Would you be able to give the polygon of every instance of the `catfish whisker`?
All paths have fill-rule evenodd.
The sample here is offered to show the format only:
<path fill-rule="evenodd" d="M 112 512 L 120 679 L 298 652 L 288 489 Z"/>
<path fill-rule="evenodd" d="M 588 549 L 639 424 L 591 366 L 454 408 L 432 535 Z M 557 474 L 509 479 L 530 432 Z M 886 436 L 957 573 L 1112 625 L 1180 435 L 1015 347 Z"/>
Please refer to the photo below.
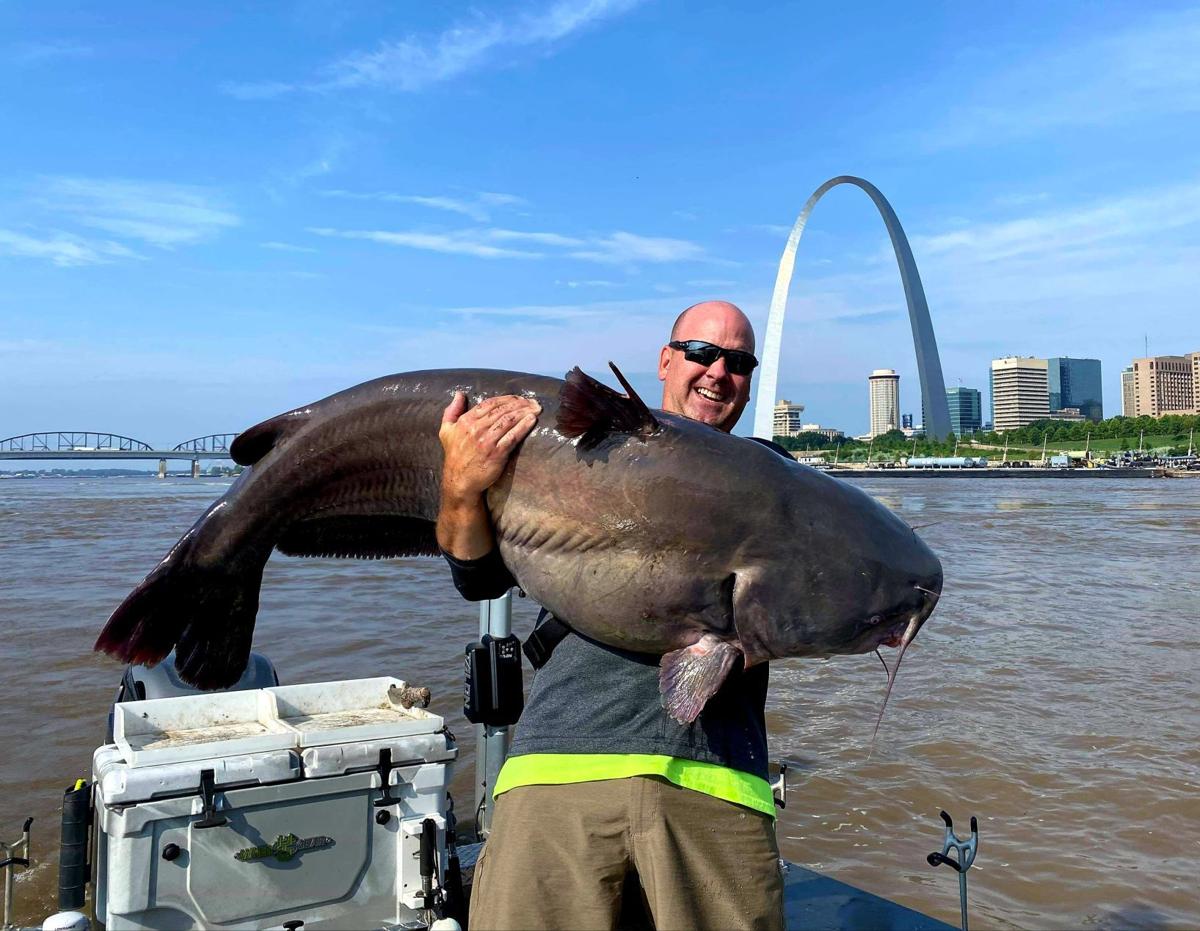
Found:
<path fill-rule="evenodd" d="M 936 600 L 940 598 L 940 593 L 931 590 L 923 587 L 919 585 L 914 584 L 914 588 L 924 593 L 932 596 Z"/>
<path fill-rule="evenodd" d="M 887 686 L 872 737 L 872 745 L 877 736 L 879 728 L 891 694 L 899 667 L 909 645 L 916 634 L 920 626 L 918 619 L 915 615 L 910 621 L 903 635 L 902 635 L 896 662 L 893 667 L 889 670 Z"/>
<path fill-rule="evenodd" d="M 911 529 L 915 531 L 918 530 L 937 525 L 944 522 L 943 520 L 938 520 L 927 523 L 918 525 L 911 525 Z"/>

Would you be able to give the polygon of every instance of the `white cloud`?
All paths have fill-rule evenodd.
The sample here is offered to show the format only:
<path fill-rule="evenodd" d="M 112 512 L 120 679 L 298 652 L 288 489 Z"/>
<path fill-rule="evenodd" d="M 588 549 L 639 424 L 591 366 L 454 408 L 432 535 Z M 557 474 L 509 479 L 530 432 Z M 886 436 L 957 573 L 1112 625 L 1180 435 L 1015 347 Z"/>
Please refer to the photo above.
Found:
<path fill-rule="evenodd" d="M 1057 264 L 1069 259 L 1075 262 L 1090 257 L 1098 249 L 1117 241 L 1135 242 L 1173 230 L 1200 223 L 1200 181 L 1184 184 L 1002 222 L 978 224 L 933 235 L 911 237 L 911 242 L 917 255 L 929 257 L 952 255 L 974 263 L 993 263 L 1033 255 L 1044 261 L 1051 257 Z"/>
<path fill-rule="evenodd" d="M 410 204 L 446 211 L 466 216 L 480 223 L 487 222 L 490 218 L 489 207 L 500 207 L 520 205 L 526 203 L 522 198 L 512 195 L 489 192 L 481 192 L 471 199 L 434 195 L 422 195 L 402 194 L 384 191 L 374 192 L 353 192 L 342 190 L 326 190 L 320 192 L 322 196 L 352 200 Z"/>
<path fill-rule="evenodd" d="M 202 241 L 240 223 L 239 218 L 219 203 L 215 194 L 204 188 L 178 184 L 116 179 L 94 179 L 78 177 L 50 177 L 43 180 L 39 187 L 39 202 L 53 211 L 70 216 L 81 225 L 106 231 L 121 238 L 138 240 L 160 248 L 168 248 Z"/>
<path fill-rule="evenodd" d="M 655 263 L 701 260 L 705 257 L 704 249 L 699 244 L 685 240 L 656 237 L 646 237 L 618 230 L 607 237 L 592 240 L 588 243 L 591 248 L 570 253 L 571 257 L 602 263 L 622 264 Z"/>
<path fill-rule="evenodd" d="M 1041 203 L 1049 200 L 1051 195 L 1047 192 L 1029 192 L 1025 193 L 1013 193 L 997 196 L 994 201 L 998 206 L 1007 207 L 1026 207 L 1032 204 Z"/>
<path fill-rule="evenodd" d="M 416 232 L 369 230 L 339 230 L 328 228 L 309 228 L 309 232 L 322 236 L 373 241 L 381 244 L 406 247 L 443 253 L 468 255 L 483 258 L 510 258 L 533 259 L 544 257 L 540 253 L 501 248 L 480 241 L 473 231 L 464 231 L 444 234 Z"/>
<path fill-rule="evenodd" d="M 463 316 L 514 317 L 559 321 L 574 320 L 602 315 L 609 312 L 607 305 L 579 305 L 520 305 L 499 307 L 495 306 L 472 306 L 449 308 L 443 312 Z"/>
<path fill-rule="evenodd" d="M 939 111 L 947 115 L 936 128 L 921 131 L 921 145 L 938 149 L 1032 137 L 1049 130 L 1067 127 L 1114 125 L 1147 118 L 1200 112 L 1200 9 L 1194 8 L 1139 18 L 1138 25 L 1116 33 L 1093 37 L 1061 51 L 1030 57 L 970 87 L 958 101 L 939 100 Z"/>
<path fill-rule="evenodd" d="M 479 192 L 478 197 L 479 201 L 490 206 L 498 207 L 507 206 L 524 206 L 528 205 L 528 201 L 518 196 L 510 194 L 498 192 Z"/>
<path fill-rule="evenodd" d="M 621 283 L 602 279 L 589 279 L 587 280 L 556 280 L 555 285 L 564 285 L 569 288 L 574 289 L 581 288 L 609 288 L 622 286 Z"/>
<path fill-rule="evenodd" d="M 471 228 L 448 232 L 368 230 L 342 230 L 326 227 L 313 227 L 308 232 L 323 236 L 367 240 L 389 245 L 487 258 L 544 258 L 549 253 L 504 247 L 496 243 L 526 243 L 551 249 L 567 249 L 566 257 L 605 264 L 633 266 L 644 263 L 657 264 L 672 262 L 706 260 L 703 246 L 684 240 L 648 237 L 620 231 L 604 237 L 579 238 L 551 232 L 523 231 L 500 228 Z"/>
<path fill-rule="evenodd" d="M 260 243 L 260 247 L 277 251 L 300 253 L 314 253 L 318 252 L 315 248 L 277 241 L 269 241 Z"/>
<path fill-rule="evenodd" d="M 93 47 L 70 40 L 57 40 L 45 42 L 30 42 L 18 44 L 12 47 L 8 56 L 18 64 L 31 65 L 71 58 L 83 58 L 92 56 L 94 52 Z"/>
<path fill-rule="evenodd" d="M 730 279 L 719 279 L 709 278 L 707 279 L 695 279 L 689 280 L 685 283 L 690 287 L 709 288 L 726 288 L 735 286 L 737 282 Z"/>
<path fill-rule="evenodd" d="M 455 26 L 429 41 L 413 36 L 398 41 L 381 43 L 374 51 L 353 53 L 330 65 L 327 70 L 328 77 L 321 86 L 327 88 L 374 87 L 397 91 L 415 91 L 487 65 L 500 53 L 523 48 L 545 48 L 605 18 L 622 14 L 642 0 L 561 0 L 541 12 L 506 20 L 477 16 L 473 21 Z"/>
<path fill-rule="evenodd" d="M 291 93 L 299 89 L 296 85 L 284 82 L 269 81 L 265 82 L 225 82 L 220 85 L 220 89 L 227 94 L 241 100 L 250 101 L 272 100 Z"/>
<path fill-rule="evenodd" d="M 136 253 L 115 242 L 90 240 L 67 233 L 56 232 L 48 236 L 40 237 L 0 228 L 0 255 L 46 260 L 57 266 L 64 267 L 103 264 L 115 258 L 138 258 Z"/>
<path fill-rule="evenodd" d="M 490 239 L 501 241 L 525 241 L 549 246 L 572 247 L 583 245 L 585 240 L 547 232 L 532 232 L 493 228 L 483 232 Z"/>
<path fill-rule="evenodd" d="M 412 35 L 396 41 L 384 41 L 371 51 L 354 51 L 322 68 L 319 78 L 309 81 L 224 82 L 220 90 L 238 99 L 252 101 L 276 99 L 300 90 L 318 92 L 360 88 L 372 88 L 410 93 L 490 65 L 505 56 L 524 49 L 545 53 L 553 51 L 557 44 L 599 22 L 623 14 L 645 0 L 559 0 L 540 11 L 504 18 L 478 13 L 471 19 L 457 24 L 433 37 Z"/>

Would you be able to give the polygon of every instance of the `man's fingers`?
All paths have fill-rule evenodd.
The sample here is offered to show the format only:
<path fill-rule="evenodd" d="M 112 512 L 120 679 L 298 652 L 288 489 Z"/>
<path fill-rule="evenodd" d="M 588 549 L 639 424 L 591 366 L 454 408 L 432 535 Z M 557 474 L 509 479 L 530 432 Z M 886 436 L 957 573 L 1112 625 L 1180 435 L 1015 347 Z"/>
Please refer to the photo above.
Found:
<path fill-rule="evenodd" d="M 519 443 L 528 436 L 536 423 L 537 418 L 535 414 L 528 414 L 518 420 L 501 436 L 496 440 L 497 449 L 508 449 Z"/>
<path fill-rule="evenodd" d="M 487 432 L 494 435 L 505 433 L 520 421 L 528 417 L 536 418 L 536 413 L 518 408 L 506 410 L 502 413 L 498 413 L 489 423 L 482 425 Z"/>
<path fill-rule="evenodd" d="M 486 399 L 472 409 L 465 417 L 472 423 L 478 424 L 481 429 L 488 429 L 494 426 L 499 419 L 515 415 L 520 416 L 531 413 L 535 414 L 540 412 L 541 406 L 534 400 L 516 396 L 498 396 Z"/>
<path fill-rule="evenodd" d="M 461 391 L 456 391 L 453 398 L 449 404 L 444 410 L 442 420 L 442 424 L 454 424 L 462 417 L 467 408 L 467 401 L 466 394 Z"/>

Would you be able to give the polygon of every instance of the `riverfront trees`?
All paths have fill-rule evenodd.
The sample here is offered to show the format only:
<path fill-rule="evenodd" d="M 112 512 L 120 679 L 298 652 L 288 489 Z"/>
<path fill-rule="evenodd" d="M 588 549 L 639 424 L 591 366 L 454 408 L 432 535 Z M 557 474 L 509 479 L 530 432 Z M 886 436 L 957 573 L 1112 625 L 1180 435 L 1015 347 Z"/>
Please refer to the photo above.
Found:
<path fill-rule="evenodd" d="M 943 456 L 952 454 L 956 447 L 959 455 L 993 455 L 993 449 L 1009 448 L 1009 458 L 1038 458 L 1044 445 L 1048 451 L 1081 450 L 1087 445 L 1098 458 L 1126 450 L 1166 450 L 1168 455 L 1187 454 L 1192 430 L 1200 442 L 1200 415 L 1169 415 L 1159 418 L 1146 417 L 1130 418 L 1120 416 L 1097 422 L 1074 422 L 1043 420 L 1005 433 L 981 432 L 956 440 L 953 436 L 942 442 L 907 438 L 900 430 L 894 430 L 866 442 L 843 436 L 833 441 L 820 433 L 803 433 L 793 437 L 775 437 L 775 441 L 792 451 L 825 452 L 844 461 L 865 460 L 870 450 L 872 461 L 896 459 L 902 455 Z"/>

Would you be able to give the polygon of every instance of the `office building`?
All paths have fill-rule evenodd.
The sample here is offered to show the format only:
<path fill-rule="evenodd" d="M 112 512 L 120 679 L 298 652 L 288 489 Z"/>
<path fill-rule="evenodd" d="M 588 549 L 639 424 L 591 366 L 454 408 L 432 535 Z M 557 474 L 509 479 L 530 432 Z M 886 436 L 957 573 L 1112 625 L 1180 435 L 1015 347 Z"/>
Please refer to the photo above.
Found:
<path fill-rule="evenodd" d="M 1186 356 L 1161 356 L 1133 359 L 1133 386 L 1134 416 L 1160 417 L 1169 414 L 1191 414 L 1197 412 L 1195 385 L 1196 357 L 1199 353 L 1192 353 Z"/>
<path fill-rule="evenodd" d="M 1085 418 L 1097 422 L 1103 419 L 1101 361 L 1096 359 L 1079 359 L 1064 357 L 1052 357 L 1047 360 L 1049 410 L 1051 414 L 1065 408 L 1077 408 Z"/>
<path fill-rule="evenodd" d="M 1047 360 L 1029 357 L 1008 357 L 992 361 L 989 373 L 992 419 L 996 433 L 1018 428 L 1049 417 L 1048 366 Z"/>
<path fill-rule="evenodd" d="M 870 425 L 869 436 L 874 437 L 900 428 L 901 423 L 899 405 L 899 375 L 892 369 L 877 369 L 869 375 Z"/>
<path fill-rule="evenodd" d="M 773 418 L 773 436 L 793 437 L 802 432 L 802 414 L 805 408 L 803 404 L 795 404 L 786 399 L 781 399 L 775 404 Z"/>
<path fill-rule="evenodd" d="M 1122 371 L 1121 376 L 1122 416 L 1129 417 L 1135 417 L 1135 383 L 1133 366 L 1129 366 Z"/>
<path fill-rule="evenodd" d="M 956 437 L 968 436 L 981 429 L 982 423 L 981 393 L 977 388 L 955 387 L 946 391 L 950 414 L 951 428 Z"/>

